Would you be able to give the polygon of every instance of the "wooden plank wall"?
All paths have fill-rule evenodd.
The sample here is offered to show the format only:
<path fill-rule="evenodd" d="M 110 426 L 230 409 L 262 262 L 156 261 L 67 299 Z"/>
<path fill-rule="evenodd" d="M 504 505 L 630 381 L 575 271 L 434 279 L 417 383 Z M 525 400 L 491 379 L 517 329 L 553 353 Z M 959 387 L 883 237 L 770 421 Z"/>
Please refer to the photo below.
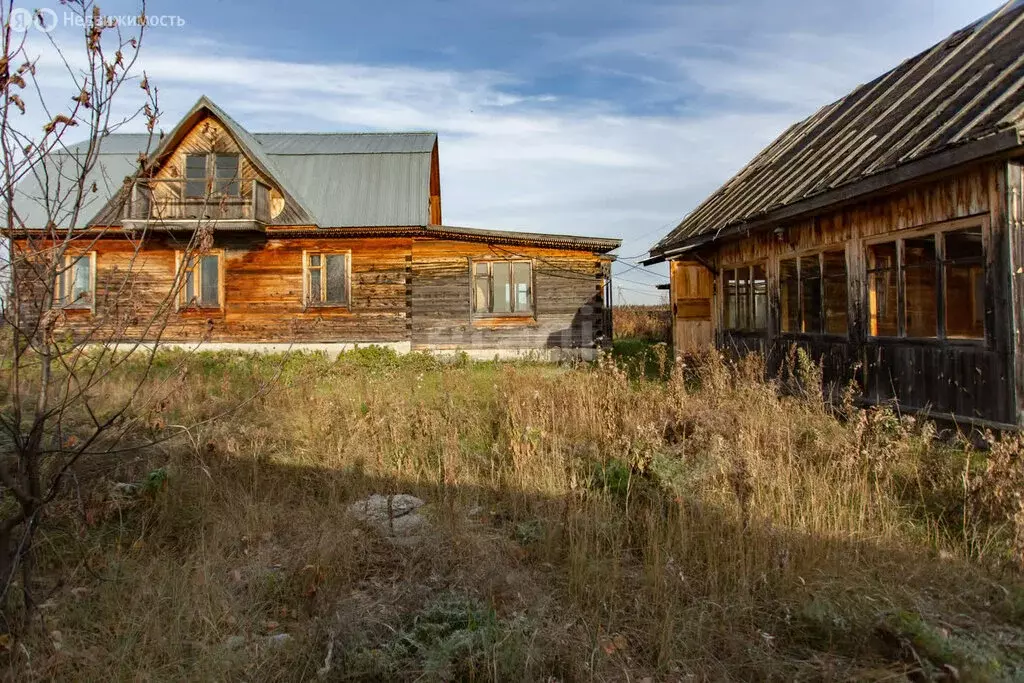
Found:
<path fill-rule="evenodd" d="M 1019 311 L 1024 299 L 1012 303 L 1007 213 L 1007 162 L 991 162 L 896 193 L 792 223 L 778 225 L 780 235 L 770 229 L 724 245 L 705 255 L 719 270 L 760 262 L 767 262 L 769 286 L 769 325 L 766 334 L 719 332 L 717 342 L 727 349 L 764 351 L 775 366 L 795 343 L 824 363 L 826 378 L 836 383 L 857 380 L 866 399 L 875 403 L 896 399 L 905 407 L 1008 423 L 1017 423 L 1014 348 L 1020 348 L 1021 338 L 1014 343 L 1011 311 Z M 975 342 L 946 342 L 910 339 L 882 340 L 867 336 L 864 241 L 877 236 L 973 217 L 986 226 L 986 340 Z M 829 246 L 845 246 L 847 255 L 849 335 L 847 339 L 781 333 L 779 327 L 779 299 L 778 282 L 779 260 Z M 721 330 L 722 311 L 721 280 L 713 303 L 717 327 Z M 1008 176 L 1020 182 L 1019 166 Z M 1024 247 L 1018 243 L 1018 255 L 1024 265 Z"/>
<path fill-rule="evenodd" d="M 416 239 L 413 244 L 411 290 L 413 348 L 466 349 L 539 349 L 559 347 L 592 347 L 604 334 L 604 271 L 602 258 L 590 252 L 557 250 L 518 246 L 511 247 L 445 240 Z M 531 318 L 473 319 L 471 313 L 471 259 L 529 258 L 534 260 L 534 284 L 535 316 Z"/>
<path fill-rule="evenodd" d="M 1007 199 L 1005 208 L 1010 258 L 1010 270 L 1012 281 L 1012 297 L 1009 303 L 1012 311 L 1013 349 L 1015 369 L 1016 415 L 1018 424 L 1024 424 L 1024 162 L 1016 159 L 1007 164 L 1005 194 Z"/>

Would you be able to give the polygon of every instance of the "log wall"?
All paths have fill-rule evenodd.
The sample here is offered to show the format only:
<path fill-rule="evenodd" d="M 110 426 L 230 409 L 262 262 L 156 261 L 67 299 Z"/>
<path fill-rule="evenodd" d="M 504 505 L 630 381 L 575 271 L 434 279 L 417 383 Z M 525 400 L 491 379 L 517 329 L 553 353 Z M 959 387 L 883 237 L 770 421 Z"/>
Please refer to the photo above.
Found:
<path fill-rule="evenodd" d="M 160 331 L 162 341 L 312 343 L 409 342 L 417 349 L 541 349 L 561 347 L 592 347 L 612 337 L 605 315 L 604 290 L 610 274 L 610 260 L 590 252 L 407 237 L 280 237 L 251 232 L 215 234 L 211 252 L 222 253 L 222 309 L 177 310 L 171 293 L 177 267 L 176 252 L 186 249 L 185 239 L 168 234 L 150 236 L 142 245 L 112 231 L 88 248 L 96 253 L 96 303 L 94 311 L 68 311 L 61 328 L 80 335 L 100 327 L 100 339 L 151 339 Z M 530 259 L 533 264 L 534 316 L 475 318 L 471 310 L 470 262 L 481 259 Z M 350 306 L 308 308 L 303 305 L 303 250 L 347 251 L 351 253 Z"/>
<path fill-rule="evenodd" d="M 413 245 L 411 269 L 412 348 L 467 349 L 538 349 L 564 347 L 590 347 L 611 337 L 611 330 L 605 330 L 604 295 L 608 261 L 590 252 L 546 249 L 520 246 L 510 247 L 446 240 L 416 240 Z M 531 317 L 474 318 L 471 311 L 472 294 L 471 263 L 473 259 L 500 259 L 505 258 L 527 258 L 533 261 L 535 315 Z"/>

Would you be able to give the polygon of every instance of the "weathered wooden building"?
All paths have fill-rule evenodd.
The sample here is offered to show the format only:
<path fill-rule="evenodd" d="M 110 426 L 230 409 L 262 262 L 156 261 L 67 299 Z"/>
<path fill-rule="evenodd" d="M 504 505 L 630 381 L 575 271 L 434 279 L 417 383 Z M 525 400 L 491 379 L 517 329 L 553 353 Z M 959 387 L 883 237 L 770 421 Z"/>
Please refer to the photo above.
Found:
<path fill-rule="evenodd" d="M 98 163 L 86 184 L 97 183 L 83 210 L 87 216 L 54 296 L 60 301 L 62 325 L 72 332 L 120 322 L 125 340 L 141 339 L 152 333 L 149 314 L 173 291 L 173 309 L 160 326 L 161 340 L 172 343 L 204 342 L 204 348 L 322 349 L 334 352 L 358 344 L 381 344 L 399 349 L 463 350 L 483 357 L 537 351 L 588 355 L 611 338 L 609 300 L 613 239 L 449 227 L 442 222 L 438 141 L 435 133 L 333 134 L 251 134 L 204 96 L 157 146 L 141 172 L 137 160 L 148 136 L 114 134 L 103 141 Z M 77 178 L 84 149 L 53 155 L 45 171 L 19 186 L 19 210 L 30 238 L 18 244 L 26 253 L 38 248 L 47 222 L 63 225 L 47 204 L 63 177 L 66 184 Z M 186 248 L 199 229 L 209 229 L 213 237 L 195 253 Z M 131 288 L 121 282 L 129 269 L 135 274 Z"/>
<path fill-rule="evenodd" d="M 647 263 L 670 261 L 675 343 L 680 353 L 714 343 L 726 349 L 762 351 L 774 368 L 794 345 L 812 353 L 834 385 L 856 381 L 866 403 L 896 402 L 904 410 L 920 410 L 981 424 L 1024 425 L 1024 237 L 1021 212 L 1024 111 L 1024 2 L 1008 4 L 792 126 L 690 214 L 652 249 Z"/>

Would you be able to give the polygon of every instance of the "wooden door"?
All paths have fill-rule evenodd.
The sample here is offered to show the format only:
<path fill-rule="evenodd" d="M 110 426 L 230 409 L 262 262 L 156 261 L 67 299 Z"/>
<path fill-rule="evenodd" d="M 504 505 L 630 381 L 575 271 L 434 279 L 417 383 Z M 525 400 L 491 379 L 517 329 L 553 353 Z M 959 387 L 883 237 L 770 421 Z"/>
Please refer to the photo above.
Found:
<path fill-rule="evenodd" d="M 713 275 L 706 267 L 699 263 L 690 261 L 672 261 L 670 273 L 673 320 L 673 338 L 675 355 L 681 355 L 695 353 L 711 347 L 713 341 L 712 312 Z"/>

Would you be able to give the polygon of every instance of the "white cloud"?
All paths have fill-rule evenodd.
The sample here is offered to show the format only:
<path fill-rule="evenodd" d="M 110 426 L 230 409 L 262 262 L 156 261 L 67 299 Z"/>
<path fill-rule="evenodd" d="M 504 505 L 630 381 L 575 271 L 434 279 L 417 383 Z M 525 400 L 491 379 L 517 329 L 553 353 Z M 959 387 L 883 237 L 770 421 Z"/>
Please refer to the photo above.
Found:
<path fill-rule="evenodd" d="M 246 56 L 246 48 L 218 40 L 215 52 L 208 41 L 182 40 L 181 34 L 152 35 L 140 63 L 161 93 L 164 129 L 169 129 L 200 94 L 207 94 L 250 130 L 437 130 L 441 136 L 441 168 L 445 222 L 456 225 L 625 237 L 622 255 L 639 255 L 788 125 L 956 27 L 959 16 L 933 17 L 921 26 L 906 26 L 907 39 L 894 44 L 888 36 L 834 34 L 777 32 L 739 46 L 702 43 L 694 37 L 694 15 L 668 14 L 655 18 L 662 24 L 579 46 L 546 58 L 568 60 L 581 69 L 616 71 L 616 61 L 629 62 L 620 69 L 645 85 L 649 102 L 681 102 L 674 111 L 642 116 L 610 92 L 607 98 L 577 99 L 559 93 L 521 94 L 535 90 L 529 82 L 502 72 L 341 63 L 303 63 Z M 627 290 L 618 300 L 658 300 L 662 295 L 635 282 L 659 282 L 664 270 L 645 273 L 618 266 L 621 285 Z M 709 10 L 700 21 L 733 20 Z"/>

